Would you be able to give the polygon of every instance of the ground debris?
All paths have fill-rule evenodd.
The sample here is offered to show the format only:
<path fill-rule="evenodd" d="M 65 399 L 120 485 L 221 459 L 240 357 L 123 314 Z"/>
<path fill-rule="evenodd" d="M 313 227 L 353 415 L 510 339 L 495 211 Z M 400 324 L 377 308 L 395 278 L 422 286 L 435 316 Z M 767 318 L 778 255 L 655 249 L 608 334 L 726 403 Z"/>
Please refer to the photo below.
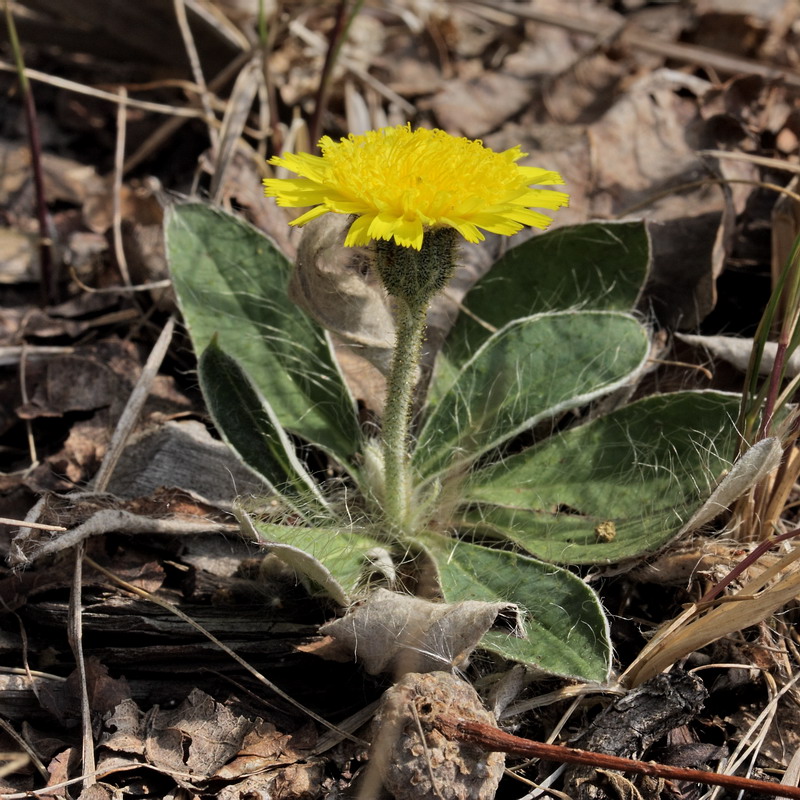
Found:
<path fill-rule="evenodd" d="M 385 787 L 398 800 L 491 800 L 494 796 L 504 769 L 505 757 L 502 753 L 486 753 L 474 746 L 449 740 L 437 728 L 437 717 L 446 712 L 471 721 L 495 724 L 494 716 L 484 708 L 475 690 L 462 679 L 445 672 L 422 673 L 409 673 L 385 693 L 375 724 L 378 733 L 371 750 L 370 763 L 375 763 Z"/>

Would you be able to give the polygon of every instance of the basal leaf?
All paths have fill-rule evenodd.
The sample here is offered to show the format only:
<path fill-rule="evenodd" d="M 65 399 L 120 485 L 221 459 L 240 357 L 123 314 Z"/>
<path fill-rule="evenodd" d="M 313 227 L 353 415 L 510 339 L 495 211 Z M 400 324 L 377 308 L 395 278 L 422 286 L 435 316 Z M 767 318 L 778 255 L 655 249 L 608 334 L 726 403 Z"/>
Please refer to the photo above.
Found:
<path fill-rule="evenodd" d="M 458 369 L 489 338 L 491 327 L 499 329 L 512 320 L 543 312 L 573 309 L 589 310 L 630 311 L 634 308 L 649 272 L 651 257 L 650 239 L 644 221 L 596 222 L 559 228 L 536 236 L 508 250 L 475 285 L 464 300 L 466 311 L 459 315 L 437 360 L 436 369 L 429 394 L 435 404 L 449 385 Z"/>
<path fill-rule="evenodd" d="M 198 357 L 216 334 L 221 348 L 236 359 L 271 406 L 280 424 L 287 430 L 331 452 L 347 467 L 360 444 L 354 405 L 335 362 L 327 335 L 288 300 L 286 289 L 291 264 L 263 234 L 240 219 L 203 204 L 191 203 L 173 207 L 167 216 L 166 229 L 168 258 L 179 303 Z"/>
<path fill-rule="evenodd" d="M 509 659 L 525 663 L 552 674 L 598 681 L 607 680 L 611 655 L 608 626 L 597 596 L 581 579 L 566 570 L 517 553 L 493 549 L 458 541 L 430 532 L 414 538 L 431 555 L 436 565 L 445 601 L 478 600 L 514 603 L 523 610 L 524 638 L 491 630 L 483 637 L 481 645 Z"/>
<path fill-rule="evenodd" d="M 735 420 L 738 413 L 739 396 L 711 392 L 682 392 L 648 397 L 581 426 L 561 433 L 524 451 L 472 473 L 464 486 L 463 499 L 467 504 L 462 523 L 468 527 L 513 540 L 531 554 L 549 560 L 569 564 L 610 563 L 657 550 L 677 534 L 731 464 L 736 446 Z"/>
<path fill-rule="evenodd" d="M 224 439 L 247 465 L 260 475 L 296 509 L 297 498 L 312 499 L 322 506 L 328 505 L 315 483 L 297 458 L 294 446 L 278 422 L 270 405 L 260 394 L 235 360 L 225 353 L 213 338 L 200 357 L 198 365 L 199 379 L 208 408 Z"/>
<path fill-rule="evenodd" d="M 368 554 L 382 543 L 368 534 L 343 528 L 318 528 L 284 525 L 255 521 L 241 511 L 238 516 L 244 532 L 254 539 L 268 545 L 270 550 L 301 574 L 315 587 L 329 596 L 341 606 L 350 605 L 361 583 L 362 576 L 368 561 Z"/>
<path fill-rule="evenodd" d="M 464 366 L 453 384 L 425 422 L 413 458 L 414 467 L 424 480 L 452 469 L 458 470 L 519 432 L 572 407 L 580 406 L 624 384 L 642 365 L 648 353 L 648 338 L 642 326 L 631 316 L 614 312 L 561 312 L 533 316 L 511 322 L 491 337 Z"/>

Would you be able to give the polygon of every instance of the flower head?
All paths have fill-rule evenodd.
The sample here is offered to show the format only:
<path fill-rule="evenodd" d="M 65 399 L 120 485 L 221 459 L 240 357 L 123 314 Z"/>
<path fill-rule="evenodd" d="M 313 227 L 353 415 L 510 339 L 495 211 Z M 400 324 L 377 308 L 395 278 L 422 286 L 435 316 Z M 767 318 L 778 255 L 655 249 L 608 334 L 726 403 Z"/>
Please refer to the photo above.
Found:
<path fill-rule="evenodd" d="M 290 207 L 314 206 L 290 224 L 301 225 L 328 212 L 356 215 L 345 241 L 346 246 L 363 246 L 373 239 L 392 240 L 399 246 L 421 249 L 425 229 L 449 227 L 458 231 L 470 243 L 485 239 L 480 229 L 507 236 L 516 233 L 526 225 L 545 229 L 552 219 L 530 207 L 555 209 L 569 204 L 566 192 L 529 188 L 533 185 L 564 184 L 557 172 L 516 164 L 525 155 L 518 146 L 496 154 L 478 140 L 455 137 L 439 129 L 411 129 L 410 124 L 349 136 L 337 142 L 325 135 L 320 141 L 321 156 L 302 153 L 273 157 L 269 163 L 297 173 L 297 178 L 264 180 L 266 195 L 276 197 L 278 205 Z"/>

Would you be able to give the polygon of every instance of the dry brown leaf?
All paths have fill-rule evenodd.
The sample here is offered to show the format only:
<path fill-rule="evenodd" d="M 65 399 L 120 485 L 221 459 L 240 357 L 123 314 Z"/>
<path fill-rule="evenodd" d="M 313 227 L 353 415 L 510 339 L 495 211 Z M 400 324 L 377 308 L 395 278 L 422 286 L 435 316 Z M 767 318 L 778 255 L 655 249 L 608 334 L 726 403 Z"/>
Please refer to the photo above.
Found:
<path fill-rule="evenodd" d="M 234 759 L 220 768 L 214 777 L 227 780 L 234 780 L 278 766 L 295 763 L 307 757 L 315 742 L 316 737 L 311 726 L 301 730 L 299 736 L 282 733 L 271 723 L 261 720 L 257 720 L 252 730 L 245 735 L 239 752 Z"/>
<path fill-rule="evenodd" d="M 70 775 L 70 768 L 77 762 L 78 752 L 76 748 L 71 747 L 61 752 L 52 759 L 48 765 L 47 769 L 50 776 L 48 780 L 48 786 L 54 786 L 63 783 L 69 779 Z M 52 793 L 43 793 L 38 796 L 47 800 L 65 800 L 66 795 L 63 788 L 53 789 Z"/>
<path fill-rule="evenodd" d="M 289 288 L 289 298 L 324 327 L 352 345 L 357 354 L 368 360 L 384 373 L 388 373 L 394 342 L 394 324 L 385 293 L 369 270 L 369 257 L 364 248 L 344 248 L 344 235 L 352 222 L 347 215 L 329 214 L 311 221 L 305 226 L 298 250 L 296 266 L 292 273 Z"/>
<path fill-rule="evenodd" d="M 193 779 L 202 780 L 212 777 L 218 770 L 238 753 L 245 736 L 253 728 L 253 722 L 235 714 L 199 689 L 194 689 L 183 703 L 173 710 L 163 710 L 156 707 L 148 714 L 145 724 L 145 755 L 149 763 L 157 767 L 191 775 Z"/>
<path fill-rule="evenodd" d="M 325 771 L 324 764 L 317 762 L 291 764 L 279 770 L 249 776 L 229 786 L 224 787 L 214 796 L 219 800 L 243 800 L 243 798 L 270 798 L 270 800 L 315 800 L 320 797 L 320 787 L 323 781 Z"/>
<path fill-rule="evenodd" d="M 78 797 L 77 800 L 112 800 L 112 795 L 110 790 L 106 787 L 96 783 L 85 788 Z"/>
<path fill-rule="evenodd" d="M 84 680 L 87 688 L 87 696 L 91 710 L 94 714 L 103 715 L 109 713 L 121 703 L 130 697 L 130 687 L 124 678 L 115 679 L 110 677 L 107 668 L 95 657 L 88 657 L 85 662 L 86 672 L 83 676 L 75 669 L 64 683 L 46 683 L 40 693 L 42 706 L 63 723 L 68 720 L 72 721 L 80 719 L 81 688 Z"/>
<path fill-rule="evenodd" d="M 495 130 L 506 120 L 517 114 L 529 104 L 534 96 L 535 86 L 531 81 L 496 72 L 487 72 L 477 77 L 464 79 L 455 79 L 446 83 L 440 92 L 431 99 L 431 106 L 441 127 L 454 134 L 461 134 L 473 139 L 482 137 Z"/>
<path fill-rule="evenodd" d="M 127 698 L 117 705 L 106 717 L 104 721 L 104 732 L 101 736 L 98 743 L 99 747 L 111 753 L 117 753 L 142 756 L 144 752 L 143 725 L 142 715 L 136 703 L 132 699 Z M 97 766 L 102 769 L 103 763 L 102 756 Z"/>
<path fill-rule="evenodd" d="M 676 337 L 681 341 L 709 352 L 714 356 L 722 359 L 743 372 L 747 371 L 754 343 L 753 339 L 728 336 L 706 336 L 677 333 Z M 766 342 L 764 347 L 763 356 L 759 366 L 758 375 L 767 375 L 771 372 L 774 362 L 777 346 L 777 342 Z M 786 376 L 795 377 L 800 371 L 800 352 L 796 351 L 786 363 Z"/>
<path fill-rule="evenodd" d="M 499 617 L 512 621 L 516 628 L 519 624 L 519 612 L 516 606 L 506 603 L 467 601 L 451 604 L 433 602 L 379 588 L 373 591 L 366 600 L 356 605 L 343 617 L 322 626 L 319 631 L 334 638 L 333 657 L 338 658 L 345 654 L 360 661 L 370 675 L 385 672 L 426 672 L 464 666 L 483 635 L 497 623 Z M 317 650 L 318 655 L 326 654 Z"/>

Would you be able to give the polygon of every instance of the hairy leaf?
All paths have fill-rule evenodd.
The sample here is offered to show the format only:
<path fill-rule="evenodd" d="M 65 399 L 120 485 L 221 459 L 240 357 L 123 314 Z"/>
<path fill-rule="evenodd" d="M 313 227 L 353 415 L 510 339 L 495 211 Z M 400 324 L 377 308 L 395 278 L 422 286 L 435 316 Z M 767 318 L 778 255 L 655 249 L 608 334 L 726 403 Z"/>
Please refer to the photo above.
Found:
<path fill-rule="evenodd" d="M 296 497 L 313 498 L 324 507 L 326 503 L 314 481 L 297 458 L 294 447 L 278 421 L 270 405 L 260 394 L 235 360 L 225 353 L 214 338 L 200 357 L 198 365 L 199 379 L 208 408 L 224 439 L 249 467 L 266 479 L 273 490 L 282 494 L 285 501 L 295 508 Z"/>
<path fill-rule="evenodd" d="M 565 564 L 610 563 L 656 550 L 674 537 L 729 467 L 736 451 L 735 421 L 740 397 L 712 392 L 683 392 L 648 397 L 576 428 L 567 431 L 472 474 L 464 487 L 463 501 L 467 503 L 461 523 L 467 527 L 511 539 L 536 556 Z"/>
<path fill-rule="evenodd" d="M 648 338 L 642 326 L 631 316 L 614 312 L 563 312 L 533 316 L 511 322 L 491 337 L 465 365 L 448 391 L 425 422 L 413 458 L 414 467 L 425 480 L 449 470 L 458 471 L 484 453 L 524 430 L 567 409 L 582 405 L 621 386 L 640 369 L 648 353 Z"/>
<path fill-rule="evenodd" d="M 517 553 L 483 547 L 431 533 L 415 537 L 435 561 L 445 601 L 451 603 L 467 599 L 516 604 L 523 612 L 524 636 L 492 631 L 484 635 L 481 645 L 509 659 L 528 664 L 547 673 L 603 682 L 608 677 L 611 653 L 608 626 L 597 596 L 581 579 L 566 570 Z"/>
<path fill-rule="evenodd" d="M 327 334 L 287 299 L 290 263 L 262 233 L 236 217 L 197 202 L 171 208 L 166 223 L 167 251 L 177 297 L 196 352 L 200 355 L 216 334 L 221 348 L 239 362 L 259 391 L 268 400 L 280 424 L 289 431 L 328 450 L 347 466 L 358 448 L 358 427 L 353 403 L 333 357 Z"/>
<path fill-rule="evenodd" d="M 493 329 L 499 329 L 512 320 L 544 312 L 570 309 L 620 311 L 632 311 L 649 272 L 652 257 L 649 236 L 644 221 L 596 222 L 564 227 L 536 236 L 508 250 L 470 291 L 464 301 L 466 311 L 459 315 L 442 351 L 437 358 L 436 369 L 429 394 L 432 401 L 436 403 L 452 381 L 458 369 L 487 339 Z"/>
<path fill-rule="evenodd" d="M 271 551 L 292 567 L 315 587 L 321 590 L 342 606 L 349 605 L 361 583 L 365 569 L 369 564 L 369 553 L 381 544 L 367 533 L 348 529 L 316 528 L 286 525 L 255 521 L 241 511 L 237 516 L 242 526 L 243 532 L 252 538 L 267 545 Z"/>

